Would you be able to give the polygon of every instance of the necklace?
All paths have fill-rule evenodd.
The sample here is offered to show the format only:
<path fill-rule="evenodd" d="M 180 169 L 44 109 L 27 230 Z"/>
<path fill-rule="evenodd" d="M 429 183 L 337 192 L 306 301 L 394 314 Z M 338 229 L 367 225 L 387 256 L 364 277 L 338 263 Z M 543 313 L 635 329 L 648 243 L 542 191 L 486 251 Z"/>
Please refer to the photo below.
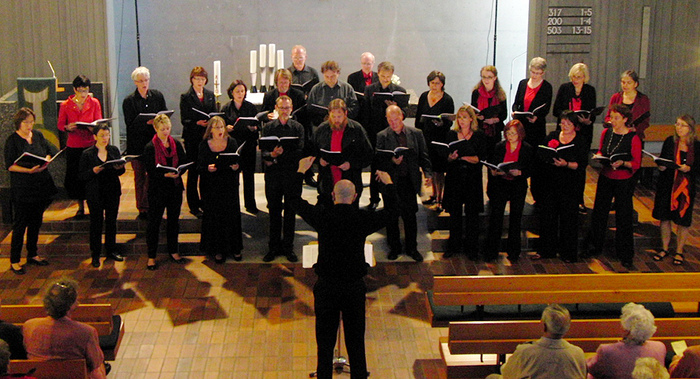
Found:
<path fill-rule="evenodd" d="M 625 135 L 621 135 L 615 133 L 611 131 L 612 135 L 608 141 L 607 148 L 606 150 L 609 155 L 610 156 L 615 152 L 620 145 L 623 140 Z M 610 151 L 610 146 L 614 136 L 616 135 L 618 135 L 621 137 L 620 138 L 615 147 L 611 150 Z"/>

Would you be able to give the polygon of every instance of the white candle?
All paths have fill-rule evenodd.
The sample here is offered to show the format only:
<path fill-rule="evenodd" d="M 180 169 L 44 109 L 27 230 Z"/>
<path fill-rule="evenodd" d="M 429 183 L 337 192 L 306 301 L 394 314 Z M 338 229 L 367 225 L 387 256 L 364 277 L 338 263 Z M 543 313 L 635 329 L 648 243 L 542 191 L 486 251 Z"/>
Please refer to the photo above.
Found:
<path fill-rule="evenodd" d="M 250 53 L 250 73 L 252 74 L 256 74 L 258 65 L 257 64 L 257 50 L 251 50 Z"/>
<path fill-rule="evenodd" d="M 214 61 L 214 93 L 217 97 L 221 95 L 221 62 L 217 60 L 218 61 Z"/>
<path fill-rule="evenodd" d="M 267 55 L 267 45 L 263 44 L 259 44 L 259 63 L 260 67 L 267 67 L 266 63 Z"/>
<path fill-rule="evenodd" d="M 276 45 L 274 44 L 269 44 L 268 47 L 268 52 L 269 56 L 268 61 L 268 67 L 270 67 L 274 69 L 275 65 L 275 51 Z"/>
<path fill-rule="evenodd" d="M 284 65 L 284 51 L 282 50 L 277 50 L 277 67 L 278 69 L 282 69 L 285 68 Z"/>

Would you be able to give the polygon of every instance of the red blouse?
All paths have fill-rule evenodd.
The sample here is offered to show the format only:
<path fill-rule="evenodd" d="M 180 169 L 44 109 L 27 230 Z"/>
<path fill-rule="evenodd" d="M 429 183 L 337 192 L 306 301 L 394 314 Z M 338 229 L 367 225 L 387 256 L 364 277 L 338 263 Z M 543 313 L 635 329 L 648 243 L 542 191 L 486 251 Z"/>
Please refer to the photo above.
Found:
<path fill-rule="evenodd" d="M 99 101 L 91 96 L 87 97 L 81 111 L 74 100 L 75 95 L 72 95 L 60 105 L 57 128 L 62 131 L 66 131 L 65 126 L 78 121 L 89 123 L 102 118 L 102 111 Z M 68 132 L 68 136 L 66 146 L 73 148 L 86 148 L 94 145 L 95 141 L 94 137 L 91 131 L 81 128 L 77 128 L 72 132 Z"/>

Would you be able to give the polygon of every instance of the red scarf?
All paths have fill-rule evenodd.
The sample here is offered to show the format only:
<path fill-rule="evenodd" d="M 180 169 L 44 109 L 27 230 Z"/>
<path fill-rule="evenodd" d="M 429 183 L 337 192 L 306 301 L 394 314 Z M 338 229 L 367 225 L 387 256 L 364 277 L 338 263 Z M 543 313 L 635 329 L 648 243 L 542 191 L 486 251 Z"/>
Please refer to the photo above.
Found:
<path fill-rule="evenodd" d="M 177 149 L 174 138 L 172 136 L 168 136 L 169 149 L 166 149 L 164 145 L 157 135 L 153 136 L 152 142 L 155 148 L 155 160 L 156 164 L 168 165 L 167 158 L 172 158 L 172 167 L 178 167 L 178 158 Z"/>
<path fill-rule="evenodd" d="M 569 104 L 569 109 L 573 111 L 577 111 L 582 109 L 581 108 L 582 102 L 580 98 L 572 97 Z"/>
<path fill-rule="evenodd" d="M 479 96 L 478 99 L 477 106 L 481 111 L 491 106 L 497 106 L 500 102 L 496 94 L 496 90 L 495 86 L 491 91 L 487 91 L 483 85 L 478 87 L 478 92 Z"/>
<path fill-rule="evenodd" d="M 522 141 L 518 141 L 518 145 L 517 145 L 516 149 L 511 152 L 510 149 L 510 142 L 506 140 L 505 150 L 505 154 L 502 162 L 515 162 L 519 160 L 519 153 L 522 145 Z M 507 180 L 512 180 L 516 178 L 510 175 L 511 174 L 506 174 L 503 178 Z"/>
<path fill-rule="evenodd" d="M 690 183 L 688 174 L 675 169 L 671 198 L 671 210 L 673 211 L 678 210 L 680 217 L 684 217 L 685 213 L 689 208 L 690 203 L 689 190 Z M 685 164 L 689 166 L 693 166 L 694 156 L 694 146 L 692 142 L 688 146 L 688 151 L 686 155 L 686 160 Z M 682 164 L 681 157 L 680 142 L 676 143 L 675 163 L 680 166 Z"/>
<path fill-rule="evenodd" d="M 342 142 L 343 136 L 346 126 L 339 130 L 333 130 L 331 136 L 331 140 L 330 151 L 342 151 Z M 342 170 L 337 166 L 332 165 L 330 166 L 333 179 L 333 185 L 342 179 Z"/>

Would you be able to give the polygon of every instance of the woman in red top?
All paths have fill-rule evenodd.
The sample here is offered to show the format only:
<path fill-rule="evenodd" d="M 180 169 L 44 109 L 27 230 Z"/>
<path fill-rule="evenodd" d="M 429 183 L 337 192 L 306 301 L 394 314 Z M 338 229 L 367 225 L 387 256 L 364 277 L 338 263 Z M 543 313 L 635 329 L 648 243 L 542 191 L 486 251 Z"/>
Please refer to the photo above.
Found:
<path fill-rule="evenodd" d="M 622 91 L 612 95 L 610 99 L 607 115 L 605 119 L 606 124 L 610 122 L 613 104 L 622 104 L 627 106 L 631 111 L 631 116 L 629 120 L 629 124 L 631 131 L 635 132 L 642 142 L 644 139 L 644 131 L 649 125 L 650 100 L 646 95 L 638 91 L 639 81 L 639 75 L 633 70 L 627 70 L 621 74 L 621 85 Z"/>
<path fill-rule="evenodd" d="M 79 166 L 82 153 L 85 149 L 94 145 L 95 141 L 91 128 L 79 126 L 75 122 L 85 122 L 89 123 L 102 118 L 102 110 L 99 101 L 90 95 L 89 90 L 92 81 L 84 75 L 78 75 L 73 81 L 74 94 L 62 103 L 59 110 L 58 123 L 58 129 L 67 133 L 66 152 L 66 172 L 64 185 L 69 197 L 78 201 L 78 210 L 75 217 L 83 217 L 85 213 L 84 203 L 85 197 L 85 183 L 79 179 Z"/>
<path fill-rule="evenodd" d="M 616 214 L 615 223 L 616 228 L 615 237 L 615 247 L 617 255 L 624 267 L 628 269 L 633 269 L 632 261 L 634 256 L 633 235 L 633 195 L 636 182 L 633 177 L 635 172 L 640 168 L 641 160 L 641 141 L 628 125 L 633 113 L 624 105 L 620 104 L 613 104 L 610 109 L 610 121 L 613 126 L 602 131 L 599 150 L 592 159 L 613 158 L 605 164 L 599 175 L 588 241 L 592 245 L 588 255 L 597 255 L 601 253 L 604 241 L 608 218 L 613 198 L 615 199 Z M 616 161 L 614 156 L 620 154 L 624 156 Z"/>

